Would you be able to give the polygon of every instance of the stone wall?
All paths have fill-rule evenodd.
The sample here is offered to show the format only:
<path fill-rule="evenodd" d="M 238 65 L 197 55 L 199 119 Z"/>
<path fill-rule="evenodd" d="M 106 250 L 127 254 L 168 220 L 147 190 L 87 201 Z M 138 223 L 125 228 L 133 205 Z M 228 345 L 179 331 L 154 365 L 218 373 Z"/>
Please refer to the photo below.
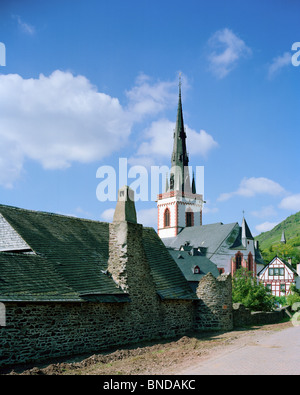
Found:
<path fill-rule="evenodd" d="M 228 299 L 229 285 L 228 280 L 223 275 L 216 282 L 214 276 L 208 275 L 200 283 L 197 291 L 202 298 L 198 301 L 183 301 L 175 300 L 161 301 L 154 293 L 154 299 L 144 294 L 141 300 L 141 294 L 131 295 L 131 302 L 115 303 L 6 303 L 6 326 L 0 327 L 0 366 L 11 364 L 30 362 L 50 358 L 98 351 L 141 341 L 154 339 L 169 338 L 189 333 L 193 330 L 231 330 L 231 305 Z"/>
<path fill-rule="evenodd" d="M 142 243 L 142 225 L 124 221 L 110 223 L 108 274 L 130 297 L 130 302 L 106 303 L 6 303 L 6 326 L 0 328 L 0 365 L 14 364 L 46 359 L 52 357 L 66 356 L 80 353 L 91 352 L 141 341 L 172 337 L 186 334 L 193 329 L 194 309 L 193 300 L 161 300 L 157 294 L 155 285 L 147 261 Z"/>
<path fill-rule="evenodd" d="M 288 316 L 285 309 L 282 309 L 270 312 L 253 312 L 240 303 L 234 303 L 233 306 L 233 321 L 234 327 L 240 327 L 256 325 L 261 325 L 272 324 L 277 323 Z"/>
<path fill-rule="evenodd" d="M 230 330 L 232 326 L 231 277 L 221 276 L 217 279 L 210 273 L 201 280 L 197 289 L 198 300 L 161 300 L 157 294 L 142 242 L 142 225 L 137 224 L 134 206 L 125 202 L 121 195 L 118 201 L 113 223 L 109 226 L 109 255 L 107 275 L 110 275 L 119 287 L 130 296 L 130 302 L 102 303 L 83 302 L 79 303 L 50 303 L 43 302 L 37 303 L 5 303 L 1 310 L 5 315 L 0 322 L 6 326 L 0 326 L 0 366 L 40 361 L 49 358 L 92 352 L 142 341 L 173 337 L 187 334 L 194 330 Z M 128 192 L 126 187 L 120 192 Z"/>
<path fill-rule="evenodd" d="M 148 296 L 144 293 L 130 294 L 131 302 L 113 303 L 6 303 L 6 326 L 0 327 L 0 366 L 12 364 L 31 362 L 56 357 L 100 351 L 112 347 L 117 347 L 141 341 L 175 337 L 185 335 L 194 330 L 200 331 L 213 330 L 231 330 L 232 324 L 231 297 L 229 301 L 231 280 L 222 275 L 218 280 L 209 274 L 200 282 L 197 292 L 201 299 L 197 301 L 171 300 L 160 300 L 156 294 Z"/>
<path fill-rule="evenodd" d="M 64 303 L 34 304 L 6 303 L 6 326 L 0 327 L 0 366 L 46 359 L 52 357 L 66 356 L 88 352 L 94 352 L 108 348 L 146 340 L 172 337 L 185 334 L 192 329 L 192 302 L 174 301 L 162 301 L 159 313 L 154 321 L 150 311 L 148 311 L 148 318 L 144 317 L 144 322 L 136 319 L 136 309 L 129 303 Z"/>
<path fill-rule="evenodd" d="M 195 322 L 195 330 L 231 330 L 233 327 L 232 302 L 232 284 L 230 275 L 220 275 L 217 279 L 210 273 L 209 273 L 201 279 L 197 288 L 196 293 L 199 299 L 196 303 Z"/>

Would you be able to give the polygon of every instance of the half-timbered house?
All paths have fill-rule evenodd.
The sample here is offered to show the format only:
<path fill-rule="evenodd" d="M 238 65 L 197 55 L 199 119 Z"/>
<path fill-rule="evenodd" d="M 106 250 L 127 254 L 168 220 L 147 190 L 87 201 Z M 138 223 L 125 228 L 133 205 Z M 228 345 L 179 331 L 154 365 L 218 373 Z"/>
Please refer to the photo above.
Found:
<path fill-rule="evenodd" d="M 274 296 L 284 296 L 289 294 L 291 285 L 295 284 L 297 288 L 300 288 L 300 280 L 299 273 L 293 268 L 291 264 L 276 256 L 265 268 L 258 273 L 258 277 L 265 287 L 269 289 Z"/>

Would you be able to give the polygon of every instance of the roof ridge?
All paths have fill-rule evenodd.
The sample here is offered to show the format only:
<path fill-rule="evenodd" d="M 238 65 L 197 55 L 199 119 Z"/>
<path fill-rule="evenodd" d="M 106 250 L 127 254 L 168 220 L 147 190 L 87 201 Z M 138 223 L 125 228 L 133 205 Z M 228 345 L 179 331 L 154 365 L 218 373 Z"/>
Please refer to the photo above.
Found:
<path fill-rule="evenodd" d="M 84 218 L 78 217 L 74 215 L 74 216 L 70 214 L 65 214 L 50 212 L 40 210 L 36 210 L 23 208 L 8 205 L 0 204 L 0 211 L 1 213 L 1 208 L 6 208 L 18 211 L 22 211 L 39 214 L 53 216 L 57 216 L 61 217 L 70 218 L 77 220 L 84 221 L 100 223 L 107 223 L 109 222 L 95 220 L 95 219 Z"/>

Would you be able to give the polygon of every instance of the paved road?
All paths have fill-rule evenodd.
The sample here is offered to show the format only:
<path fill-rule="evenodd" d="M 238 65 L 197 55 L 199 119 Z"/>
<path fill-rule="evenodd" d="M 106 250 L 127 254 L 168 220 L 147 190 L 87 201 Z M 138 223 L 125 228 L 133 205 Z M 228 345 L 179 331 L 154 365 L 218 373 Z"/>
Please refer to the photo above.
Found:
<path fill-rule="evenodd" d="M 281 331 L 269 334 L 261 339 L 253 339 L 245 345 L 234 349 L 226 350 L 219 355 L 203 362 L 200 362 L 198 365 L 179 373 L 181 374 L 198 375 L 300 375 L 300 325 L 285 329 Z"/>

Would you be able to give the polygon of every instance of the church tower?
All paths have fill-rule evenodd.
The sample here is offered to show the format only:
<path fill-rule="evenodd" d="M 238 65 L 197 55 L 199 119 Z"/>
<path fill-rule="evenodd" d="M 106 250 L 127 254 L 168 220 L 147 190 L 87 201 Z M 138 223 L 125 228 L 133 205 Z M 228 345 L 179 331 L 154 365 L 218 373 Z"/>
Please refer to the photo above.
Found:
<path fill-rule="evenodd" d="M 202 225 L 202 218 L 203 196 L 196 193 L 196 185 L 194 175 L 191 183 L 188 165 L 189 161 L 186 145 L 186 134 L 184 126 L 182 106 L 181 95 L 181 79 L 179 82 L 179 95 L 176 125 L 173 137 L 173 149 L 171 159 L 171 167 L 169 179 L 167 177 L 165 192 L 159 195 L 157 199 L 158 215 L 158 235 L 162 238 L 175 237 L 183 228 L 191 226 L 198 226 Z"/>

